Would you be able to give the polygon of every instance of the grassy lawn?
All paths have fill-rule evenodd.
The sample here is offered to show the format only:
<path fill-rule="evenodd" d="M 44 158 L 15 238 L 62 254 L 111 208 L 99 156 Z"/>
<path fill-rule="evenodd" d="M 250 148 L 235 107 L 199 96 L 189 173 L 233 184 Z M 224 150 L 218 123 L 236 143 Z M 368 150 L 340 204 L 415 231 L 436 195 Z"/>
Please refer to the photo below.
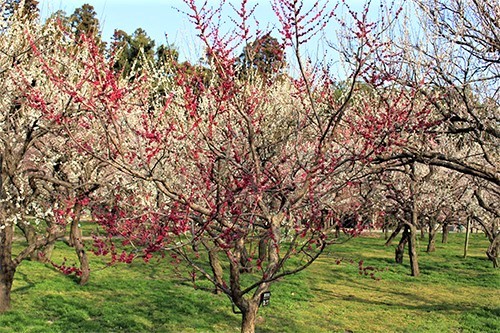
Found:
<path fill-rule="evenodd" d="M 493 270 L 484 253 L 488 243 L 484 236 L 477 234 L 472 235 L 468 259 L 461 258 L 464 234 L 451 234 L 448 244 L 437 243 L 437 253 L 425 254 L 425 240 L 420 243 L 420 256 L 421 276 L 417 278 L 410 277 L 407 257 L 403 265 L 393 264 L 394 247 L 383 247 L 384 240 L 378 237 L 364 237 L 331 247 L 325 255 L 307 270 L 273 285 L 270 307 L 260 308 L 257 332 L 500 332 L 500 272 Z M 105 268 L 102 258 L 92 258 L 92 276 L 88 285 L 80 287 L 73 280 L 40 263 L 26 261 L 19 267 L 13 290 L 13 310 L 0 316 L 0 332 L 235 332 L 239 330 L 240 315 L 233 314 L 227 297 L 210 294 L 206 281 L 199 281 L 197 290 L 185 276 L 172 267 L 167 259 L 147 264 L 141 262 Z M 363 260 L 363 266 L 376 266 L 378 280 L 359 274 L 358 261 Z M 66 256 L 71 263 L 72 253 L 62 244 L 57 245 L 54 256 L 60 260 Z M 344 258 L 340 264 L 336 264 L 337 258 Z"/>

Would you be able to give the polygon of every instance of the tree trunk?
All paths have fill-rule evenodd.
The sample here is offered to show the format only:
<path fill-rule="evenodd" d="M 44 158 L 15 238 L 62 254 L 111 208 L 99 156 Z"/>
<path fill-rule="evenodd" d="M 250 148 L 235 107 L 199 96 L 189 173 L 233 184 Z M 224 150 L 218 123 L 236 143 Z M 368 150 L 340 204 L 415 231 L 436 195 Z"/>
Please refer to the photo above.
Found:
<path fill-rule="evenodd" d="M 4 265 L 4 263 L 0 263 L 0 304 L 0 314 L 10 309 L 11 301 L 11 291 L 15 272 L 16 268 L 11 265 Z"/>
<path fill-rule="evenodd" d="M 260 302 L 260 298 L 263 292 L 267 291 L 269 287 L 269 283 L 261 283 L 250 300 L 242 300 L 239 282 L 239 273 L 233 267 L 230 272 L 236 276 L 231 276 L 231 287 L 233 294 L 233 299 L 240 309 L 242 313 L 242 320 L 241 333 L 251 333 L 255 332 L 255 323 Z M 269 276 L 273 276 L 279 268 L 279 263 L 280 259 L 277 245 L 276 244 L 280 242 L 280 229 L 279 227 L 285 215 L 281 213 L 271 217 L 271 227 L 270 229 L 271 235 L 265 237 L 269 240 L 267 248 L 267 258 L 268 264 L 267 271 Z M 236 247 L 240 249 L 234 259 L 239 260 L 243 247 L 243 240 L 240 240 Z"/>
<path fill-rule="evenodd" d="M 44 247 L 39 250 L 35 251 L 37 252 L 37 257 L 38 257 L 40 261 L 47 263 L 51 261 L 52 253 L 55 247 L 55 240 L 54 240 L 45 245 Z M 47 221 L 46 219 L 47 228 L 50 229 L 53 227 L 53 223 L 49 218 Z"/>
<path fill-rule="evenodd" d="M 24 221 L 20 221 L 17 225 L 19 228 L 23 233 L 28 245 L 30 245 L 36 242 L 36 232 L 33 226 L 28 223 Z M 42 259 L 39 255 L 38 251 L 34 251 L 29 256 L 30 260 L 35 261 L 43 261 Z"/>
<path fill-rule="evenodd" d="M 72 220 L 70 228 L 70 245 L 74 247 L 80 263 L 80 267 L 81 273 L 79 285 L 85 285 L 88 281 L 90 277 L 90 270 L 89 261 L 85 249 L 83 241 L 82 236 L 81 230 L 79 226 L 82 211 L 82 207 L 80 203 L 76 203 L 74 209 L 74 217 Z"/>
<path fill-rule="evenodd" d="M 409 226 L 410 232 L 408 244 L 409 258 L 410 262 L 411 274 L 413 276 L 419 276 L 419 271 L 417 251 L 417 233 L 418 217 L 417 194 L 416 183 L 412 180 L 410 185 L 412 197 L 411 222 Z M 412 171 L 414 175 L 414 170 L 412 170 Z"/>
<path fill-rule="evenodd" d="M 466 234 L 464 246 L 464 258 L 466 258 L 468 253 L 468 247 L 470 235 L 470 226 L 471 228 L 470 218 L 467 218 L 466 229 Z"/>
<path fill-rule="evenodd" d="M 427 248 L 427 253 L 435 252 L 436 249 L 435 244 L 435 240 L 437 231 L 436 226 L 434 221 L 431 221 L 429 224 L 429 236 Z"/>
<path fill-rule="evenodd" d="M 255 331 L 255 323 L 259 306 L 258 302 L 253 300 L 248 302 L 248 306 L 243 309 L 242 310 L 242 319 L 241 332 L 244 333 L 254 333 Z"/>
<path fill-rule="evenodd" d="M 45 263 L 50 261 L 52 256 L 53 251 L 55 247 L 55 242 L 51 242 L 38 251 L 37 255 L 40 261 Z"/>
<path fill-rule="evenodd" d="M 219 285 L 223 285 L 223 270 L 220 264 L 217 248 L 215 247 L 211 247 L 208 252 L 209 256 L 209 261 L 214 277 L 214 281 L 218 284 L 216 285 L 215 286 L 214 293 L 217 294 L 221 294 L 222 290 L 219 286 Z"/>
<path fill-rule="evenodd" d="M 246 249 L 246 247 L 243 247 L 241 254 L 240 263 L 241 266 L 240 271 L 243 273 L 249 273 L 252 271 L 251 266 L 250 258 L 249 257 L 248 252 Z"/>
<path fill-rule="evenodd" d="M 420 230 L 420 236 L 421 240 L 424 240 L 425 238 L 425 226 L 422 226 Z"/>
<path fill-rule="evenodd" d="M 410 235 L 408 243 L 409 247 L 408 246 L 411 271 L 411 275 L 414 276 L 419 276 L 419 269 L 417 252 L 416 241 L 417 235 L 417 231 L 416 227 L 414 225 L 410 226 Z"/>
<path fill-rule="evenodd" d="M 402 223 L 398 223 L 398 226 L 397 224 L 396 228 L 390 236 L 389 238 L 385 238 L 387 239 L 385 245 L 385 246 L 389 246 L 393 240 L 399 233 L 403 227 L 403 225 Z"/>
<path fill-rule="evenodd" d="M 258 254 L 260 262 L 264 262 L 267 260 L 268 254 L 268 242 L 269 238 L 268 238 L 267 234 L 263 234 L 259 240 L 258 250 Z"/>
<path fill-rule="evenodd" d="M 443 224 L 442 229 L 442 243 L 447 243 L 448 239 L 449 230 L 448 229 L 448 224 L 444 223 L 446 224 Z"/>
<path fill-rule="evenodd" d="M 500 235 L 497 231 L 497 233 L 494 238 L 495 239 L 492 239 L 487 251 L 486 252 L 488 258 L 492 261 L 494 269 L 499 267 L 498 259 L 498 255 L 500 251 Z"/>
<path fill-rule="evenodd" d="M 31 252 L 29 256 L 30 260 L 35 261 L 46 263 L 50 262 L 51 257 L 53 250 L 55 246 L 55 240 L 42 247 Z M 17 224 L 23 233 L 29 246 L 34 245 L 37 241 L 37 233 L 36 228 L 24 221 Z M 51 223 L 47 222 L 47 228 L 51 228 Z"/>
<path fill-rule="evenodd" d="M 8 223 L 3 218 L 0 222 L 3 228 L 0 231 L 0 313 L 7 311 L 10 307 L 11 303 L 11 290 L 15 272 L 16 270 L 16 266 L 12 259 L 12 245 L 14 230 L 12 223 Z"/>
<path fill-rule="evenodd" d="M 407 241 L 408 243 L 409 235 L 409 228 L 405 225 L 401 240 L 395 250 L 395 262 L 399 264 L 403 263 L 404 252 Z"/>

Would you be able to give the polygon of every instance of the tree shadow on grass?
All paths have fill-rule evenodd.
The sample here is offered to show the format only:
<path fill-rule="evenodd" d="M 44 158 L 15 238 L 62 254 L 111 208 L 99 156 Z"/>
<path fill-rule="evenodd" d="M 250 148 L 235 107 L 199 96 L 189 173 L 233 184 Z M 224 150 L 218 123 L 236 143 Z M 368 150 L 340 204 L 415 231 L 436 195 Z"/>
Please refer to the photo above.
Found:
<path fill-rule="evenodd" d="M 170 288 L 161 288 L 161 284 L 154 283 L 150 285 L 154 291 L 143 296 L 131 294 L 130 290 L 120 293 L 118 290 L 104 297 L 94 290 L 92 299 L 86 299 L 80 295 L 63 295 L 53 294 L 43 297 L 43 311 L 53 327 L 61 330 L 73 332 L 102 332 L 106 331 L 141 332 L 181 332 L 185 330 L 208 332 L 219 332 L 213 327 L 223 327 L 225 331 L 233 331 L 240 326 L 240 317 L 230 314 L 220 301 L 208 302 L 205 298 L 190 294 L 186 295 L 182 290 L 174 290 Z"/>
<path fill-rule="evenodd" d="M 341 300 L 353 303 L 358 303 L 365 307 L 373 306 L 376 311 L 392 311 L 403 310 L 412 313 L 428 313 L 432 316 L 447 315 L 458 315 L 460 331 L 467 332 L 500 332 L 500 306 L 493 304 L 489 306 L 479 306 L 465 302 L 445 302 L 441 299 L 435 300 L 431 298 L 418 295 L 418 290 L 414 293 L 396 291 L 388 289 L 370 288 L 382 294 L 393 294 L 399 296 L 393 301 L 383 297 L 379 299 L 375 297 L 361 297 L 357 295 L 336 293 L 332 291 L 320 288 L 312 288 L 317 296 L 316 301 L 321 303 L 330 302 L 337 302 Z M 366 285 L 358 287 L 367 289 Z"/>
<path fill-rule="evenodd" d="M 36 284 L 30 279 L 28 275 L 22 272 L 18 271 L 16 274 L 16 280 L 19 280 L 19 277 L 21 277 L 21 280 L 27 285 L 25 285 L 21 287 L 14 288 L 12 289 L 12 293 L 22 293 L 28 291 L 28 290 L 33 288 Z"/>
<path fill-rule="evenodd" d="M 363 283 L 361 279 L 357 281 L 354 279 L 350 279 L 349 284 L 352 287 L 361 290 L 369 291 L 383 295 L 393 294 L 404 301 L 394 301 L 380 300 L 372 297 L 368 298 L 361 297 L 354 295 L 343 295 L 327 289 L 315 287 L 311 289 L 316 296 L 319 302 L 326 302 L 340 299 L 352 302 L 388 307 L 395 307 L 407 310 L 415 310 L 427 312 L 433 311 L 456 312 L 460 312 L 473 311 L 477 309 L 477 305 L 468 303 L 444 302 L 440 299 L 434 299 L 420 295 L 418 291 L 410 292 L 388 288 L 384 288 Z M 483 307 L 489 311 L 495 313 L 500 311 L 500 308 L 492 305 L 492 308 Z"/>

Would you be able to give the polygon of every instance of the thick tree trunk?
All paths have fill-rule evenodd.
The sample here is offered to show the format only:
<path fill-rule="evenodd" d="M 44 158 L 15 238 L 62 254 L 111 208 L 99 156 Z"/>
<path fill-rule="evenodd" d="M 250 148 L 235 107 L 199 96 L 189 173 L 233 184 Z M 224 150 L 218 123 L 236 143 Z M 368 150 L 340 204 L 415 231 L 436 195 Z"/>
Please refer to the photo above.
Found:
<path fill-rule="evenodd" d="M 74 217 L 72 220 L 70 228 L 70 245 L 74 247 L 80 263 L 80 267 L 81 273 L 79 285 L 85 285 L 88 281 L 90 277 L 90 267 L 88 258 L 85 249 L 82 237 L 82 233 L 79 226 L 82 210 L 81 204 L 77 203 L 74 208 Z"/>
<path fill-rule="evenodd" d="M 211 247 L 208 252 L 209 256 L 209 261 L 212 271 L 214 277 L 214 281 L 218 284 L 215 286 L 214 293 L 217 294 L 221 294 L 222 290 L 219 286 L 219 285 L 223 285 L 223 269 L 222 269 L 218 255 L 218 252 L 216 247 Z"/>
<path fill-rule="evenodd" d="M 435 230 L 431 231 L 430 229 L 428 243 L 426 252 L 429 253 L 435 252 L 436 249 L 435 242 L 436 231 Z"/>
<path fill-rule="evenodd" d="M 260 236 L 258 247 L 258 255 L 260 262 L 263 262 L 267 260 L 268 254 L 268 248 L 269 238 L 266 232 L 264 234 Z"/>
<path fill-rule="evenodd" d="M 242 321 L 241 332 L 244 333 L 254 333 L 255 331 L 255 324 L 257 316 L 259 305 L 256 301 L 249 301 L 247 307 L 243 309 L 242 310 Z"/>
<path fill-rule="evenodd" d="M 443 224 L 442 229 L 442 243 L 447 243 L 448 241 L 448 236 L 449 232 L 448 228 L 448 224 L 444 223 L 446 224 Z"/>
<path fill-rule="evenodd" d="M 405 225 L 404 230 L 402 236 L 398 245 L 395 250 L 395 262 L 402 265 L 403 261 L 405 247 L 409 239 L 409 228 Z"/>
<path fill-rule="evenodd" d="M 409 257 L 410 261 L 411 273 L 412 276 L 419 276 L 419 269 L 417 252 L 416 241 L 417 235 L 417 231 L 416 227 L 413 225 L 411 226 L 410 227 L 410 235 L 408 243 Z"/>
<path fill-rule="evenodd" d="M 486 253 L 488 257 L 492 262 L 494 268 L 498 268 L 499 267 L 498 256 L 500 252 L 500 234 L 496 233 L 498 234 L 491 240 L 489 241 L 491 242 Z"/>
<path fill-rule="evenodd" d="M 433 221 L 432 220 L 429 224 L 429 236 L 427 248 L 426 252 L 428 253 L 435 252 L 436 249 L 435 244 L 435 240 L 437 231 L 435 222 Z"/>
<path fill-rule="evenodd" d="M 240 260 L 241 267 L 240 270 L 243 273 L 249 273 L 252 271 L 251 267 L 251 263 L 249 257 L 248 252 L 246 249 L 246 247 L 243 247 Z"/>
<path fill-rule="evenodd" d="M 242 319 L 241 332 L 246 333 L 251 333 L 255 332 L 255 324 L 260 302 L 260 298 L 262 294 L 269 289 L 269 283 L 262 281 L 255 291 L 252 299 L 246 299 L 242 293 L 240 282 L 241 272 L 241 262 L 242 254 L 245 250 L 245 238 L 240 238 L 235 241 L 235 249 L 231 252 L 227 251 L 230 268 L 230 280 L 231 300 L 240 310 L 242 314 Z M 268 278 L 274 276 L 280 268 L 280 258 L 277 244 L 280 242 L 281 233 L 280 226 L 285 216 L 283 213 L 269 216 L 270 228 L 266 233 L 266 250 L 267 254 L 264 258 L 267 263 L 266 273 Z"/>
<path fill-rule="evenodd" d="M 0 272 L 0 314 L 10 309 L 11 303 L 11 290 L 15 272 L 15 268 L 10 266 L 4 267 L 4 265 L 0 264 L 2 266 Z"/>
<path fill-rule="evenodd" d="M 12 260 L 12 245 L 14 230 L 12 223 L 7 223 L 1 215 L 2 220 L 0 221 L 3 228 L 0 231 L 0 313 L 7 311 L 10 307 L 11 303 L 11 290 L 15 272 L 16 270 L 16 264 Z"/>
<path fill-rule="evenodd" d="M 12 261 L 12 245 L 14 234 L 14 226 L 12 222 L 8 223 L 5 218 L 5 208 L 4 203 L 0 203 L 0 314 L 8 310 L 11 305 L 11 290 L 17 265 Z M 0 154 L 0 199 L 4 199 L 5 195 L 3 187 L 3 154 Z"/>

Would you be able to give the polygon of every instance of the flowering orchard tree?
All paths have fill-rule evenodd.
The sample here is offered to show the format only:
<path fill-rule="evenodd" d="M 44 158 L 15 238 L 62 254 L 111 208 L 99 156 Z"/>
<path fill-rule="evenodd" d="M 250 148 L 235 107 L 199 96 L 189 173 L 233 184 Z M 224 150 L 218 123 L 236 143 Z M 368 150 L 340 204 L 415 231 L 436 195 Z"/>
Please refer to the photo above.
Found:
<path fill-rule="evenodd" d="M 464 175 L 442 168 L 416 163 L 414 164 L 388 168 L 380 178 L 384 187 L 383 192 L 387 198 L 386 210 L 398 220 L 398 225 L 386 243 L 387 247 L 402 230 L 403 233 L 399 243 L 395 250 L 395 259 L 397 263 L 402 263 L 405 248 L 408 243 L 411 273 L 414 277 L 419 274 L 419 269 L 416 246 L 417 236 L 416 228 L 420 228 L 423 236 L 426 227 L 428 227 L 428 241 L 427 252 L 435 252 L 435 238 L 438 228 L 442 225 L 450 223 L 459 217 L 459 213 L 464 211 L 460 201 L 466 198 L 467 181 Z"/>
<path fill-rule="evenodd" d="M 473 198 L 467 208 L 472 219 L 478 223 L 482 228 L 490 242 L 490 244 L 486 252 L 487 257 L 491 260 L 494 268 L 498 268 L 499 266 L 498 258 L 500 254 L 500 229 L 499 222 L 500 210 L 497 198 L 497 192 L 493 189 L 491 184 L 476 182 L 472 188 L 473 190 Z"/>
<path fill-rule="evenodd" d="M 415 0 L 407 4 L 413 19 L 408 21 L 403 33 L 396 35 L 396 43 L 401 49 L 401 66 L 404 70 L 397 73 L 397 80 L 404 86 L 414 89 L 418 87 L 418 96 L 429 101 L 429 110 L 435 122 L 431 135 L 423 145 L 422 140 L 406 145 L 404 149 L 385 156 L 385 160 L 409 163 L 418 162 L 447 168 L 469 176 L 478 193 L 487 193 L 490 202 L 500 201 L 499 192 L 500 179 L 498 170 L 500 141 L 498 125 L 499 117 L 499 79 L 498 54 L 500 49 L 499 9 L 497 4 L 485 1 L 463 0 L 444 1 L 436 0 Z M 491 216 L 486 220 L 498 220 L 499 216 L 485 208 L 491 206 L 487 204 L 484 208 L 484 217 Z M 492 244 L 499 244 L 494 240 L 499 233 L 495 231 L 491 235 Z M 479 188 L 482 183 L 484 191 Z"/>
<path fill-rule="evenodd" d="M 43 98 L 52 94 L 50 82 L 42 72 L 47 65 L 39 62 L 40 50 L 49 55 L 57 54 L 59 48 L 71 49 L 74 54 L 79 50 L 73 42 L 69 41 L 53 20 L 41 26 L 35 18 L 18 11 L 11 15 L 2 15 L 0 41 L 0 62 L 2 114 L 0 120 L 0 169 L 1 173 L 0 232 L 0 312 L 9 308 L 12 283 L 17 266 L 26 258 L 49 260 L 51 246 L 56 239 L 64 235 L 67 226 L 71 221 L 70 244 L 74 246 L 81 264 L 81 269 L 56 265 L 65 273 L 76 272 L 81 278 L 81 284 L 88 280 L 89 268 L 78 227 L 82 206 L 88 202 L 88 195 L 100 186 L 94 179 L 103 179 L 101 169 L 95 160 L 81 154 L 73 138 L 82 129 L 81 124 L 74 124 L 69 132 L 70 123 L 64 123 L 72 111 L 64 109 L 64 105 L 46 104 Z M 15 229 L 22 230 L 29 244 L 18 253 L 12 252 Z M 50 63 L 51 68 L 65 68 L 64 59 L 58 58 L 57 62 Z M 54 110 L 65 112 L 65 118 L 60 117 Z"/>
<path fill-rule="evenodd" d="M 426 182 L 422 184 L 419 201 L 419 211 L 422 218 L 421 229 L 428 228 L 428 242 L 426 252 L 430 253 L 435 251 L 435 244 L 437 231 L 451 224 L 460 225 L 466 224 L 467 216 L 463 207 L 462 202 L 467 200 L 468 178 L 464 175 L 444 168 L 429 166 L 432 172 Z"/>
<path fill-rule="evenodd" d="M 0 233 L 0 311 L 4 311 L 10 307 L 10 291 L 17 266 L 39 248 L 53 241 L 63 230 L 55 220 L 54 207 L 48 198 L 38 195 L 36 187 L 30 180 L 30 174 L 34 171 L 44 170 L 53 156 L 47 155 L 40 149 L 43 142 L 56 142 L 53 132 L 58 130 L 51 123 L 44 120 L 40 112 L 33 112 L 26 106 L 22 86 L 25 81 L 35 85 L 40 69 L 33 60 L 30 44 L 25 37 L 27 31 L 40 38 L 43 33 L 39 25 L 29 25 L 26 17 L 15 13 L 7 16 L 1 14 L 0 55 L 1 95 L 2 113 L 0 120 L 0 138 L 1 142 L 0 161 L 1 186 Z M 16 254 L 12 254 L 12 244 L 16 225 L 30 235 L 28 246 Z M 31 224 L 37 224 L 42 220 L 47 221 L 46 230 L 41 229 L 37 234 L 37 228 Z M 34 216 L 28 220 L 28 215 Z M 21 75 L 21 72 L 30 74 Z"/>
<path fill-rule="evenodd" d="M 121 75 L 115 72 L 113 55 L 106 57 L 90 38 L 82 37 L 86 52 L 76 53 L 72 47 L 62 48 L 54 55 L 37 52 L 52 93 L 33 88 L 28 96 L 32 106 L 47 117 L 61 121 L 77 149 L 112 168 L 120 182 L 111 181 L 106 201 L 97 192 L 90 197 L 102 202 L 93 209 L 95 217 L 108 233 L 108 242 L 95 238 L 95 253 L 111 253 L 113 259 L 128 262 L 140 257 L 147 261 L 156 253 L 168 254 L 176 261 L 187 262 L 193 269 L 193 279 L 200 275 L 212 282 L 218 292 L 226 294 L 242 315 L 242 332 L 253 332 L 258 309 L 263 296 L 279 278 L 299 272 L 312 264 L 332 241 L 324 222 L 340 193 L 361 180 L 371 160 L 380 154 L 404 145 L 406 140 L 401 134 L 419 130 L 425 126 L 425 103 L 412 103 L 413 90 L 399 91 L 391 78 L 377 74 L 375 63 L 395 66 L 397 54 L 391 52 L 390 39 L 384 34 L 392 23 L 385 20 L 369 22 L 368 7 L 358 14 L 348 9 L 349 20 L 338 17 L 335 9 L 328 9 L 328 2 L 317 2 L 309 8 L 301 1 L 273 1 L 273 8 L 280 23 L 281 47 L 290 50 L 297 65 L 296 75 L 260 75 L 257 69 L 245 68 L 245 75 L 240 75 L 240 49 L 244 47 L 247 59 L 253 59 L 251 41 L 263 38 L 261 32 L 251 33 L 248 25 L 255 9 L 247 8 L 247 0 L 235 7 L 235 31 L 230 34 L 223 34 L 218 23 L 223 7 L 212 8 L 186 0 L 187 14 L 197 29 L 206 53 L 208 71 L 183 71 L 184 66 L 175 66 L 176 72 L 155 71 L 153 66 L 144 66 L 145 73 L 132 81 L 120 79 Z M 301 50 L 310 39 L 326 26 L 333 17 L 341 23 L 343 43 L 338 45 L 349 72 L 346 78 L 336 78 L 329 67 L 317 67 L 302 58 Z M 71 66 L 78 69 L 80 76 L 67 76 L 65 67 L 57 66 L 56 58 L 73 58 Z M 382 16 L 396 19 L 399 11 L 387 8 Z M 68 127 L 78 123 L 85 131 Z M 383 92 L 377 94 L 373 87 L 384 87 Z M 118 251 L 116 235 L 123 241 Z M 269 70 L 283 70 L 279 65 Z"/>
<path fill-rule="evenodd" d="M 398 170 L 396 169 L 392 172 L 400 172 L 397 178 L 400 182 L 390 182 L 388 185 L 387 198 L 394 202 L 397 206 L 396 215 L 401 224 L 395 231 L 389 240 L 386 245 L 390 243 L 390 241 L 400 230 L 402 225 L 404 229 L 403 236 L 396 250 L 396 262 L 402 263 L 404 247 L 408 242 L 409 257 L 410 261 L 411 275 L 416 277 L 420 274 L 417 251 L 417 229 L 421 215 L 419 204 L 423 192 L 421 188 L 430 178 L 434 171 L 433 169 L 427 170 L 416 164 L 402 167 Z"/>

